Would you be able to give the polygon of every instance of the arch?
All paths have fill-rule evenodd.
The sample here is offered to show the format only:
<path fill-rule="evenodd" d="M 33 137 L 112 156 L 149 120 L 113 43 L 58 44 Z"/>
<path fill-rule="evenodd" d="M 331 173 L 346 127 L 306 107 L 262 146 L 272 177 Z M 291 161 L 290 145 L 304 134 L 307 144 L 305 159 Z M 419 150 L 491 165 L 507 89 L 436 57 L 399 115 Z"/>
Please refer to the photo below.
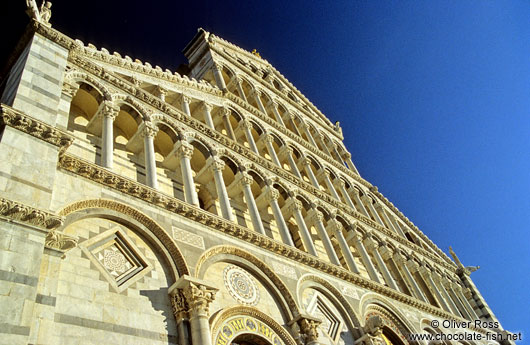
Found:
<path fill-rule="evenodd" d="M 215 316 L 212 321 L 211 319 L 213 344 L 216 344 L 215 339 L 217 335 L 221 330 L 221 326 L 223 326 L 227 320 L 233 317 L 240 316 L 249 316 L 262 322 L 276 333 L 277 336 L 282 340 L 284 345 L 296 345 L 296 342 L 287 330 L 266 314 L 253 307 L 241 306 L 236 306 L 228 308 Z M 231 340 L 233 335 L 226 340 Z"/>
<path fill-rule="evenodd" d="M 293 319 L 295 315 L 299 315 L 300 311 L 296 301 L 286 286 L 277 274 L 265 263 L 260 259 L 243 249 L 227 245 L 219 245 L 211 248 L 202 254 L 195 267 L 195 277 L 202 278 L 206 272 L 208 266 L 217 262 L 228 262 L 242 266 L 258 276 L 268 287 L 272 289 L 273 295 L 277 300 L 288 318 Z"/>
<path fill-rule="evenodd" d="M 387 322 L 385 324 L 387 327 L 389 321 L 399 328 L 397 334 L 405 344 L 408 344 L 407 334 L 414 333 L 418 333 L 418 331 L 408 320 L 408 318 L 389 301 L 385 298 L 379 295 L 370 292 L 362 296 L 359 305 L 359 311 L 360 315 L 363 315 L 363 323 L 365 322 L 371 311 L 372 311 L 382 316 L 383 320 Z"/>
<path fill-rule="evenodd" d="M 150 112 L 143 106 L 131 96 L 126 94 L 117 94 L 115 95 L 114 96 L 114 102 L 118 105 L 125 104 L 127 105 L 136 111 L 140 116 L 143 121 L 148 121 L 150 117 Z"/>
<path fill-rule="evenodd" d="M 108 88 L 101 83 L 96 79 L 92 77 L 85 73 L 75 70 L 71 70 L 65 74 L 65 81 L 67 82 L 74 83 L 78 85 L 82 82 L 89 84 L 99 91 L 103 96 L 105 100 L 109 101 L 113 101 L 113 97 L 111 93 Z"/>
<path fill-rule="evenodd" d="M 122 203 L 106 199 L 91 199 L 75 202 L 59 210 L 58 215 L 67 218 L 61 229 L 63 229 L 74 221 L 99 214 L 108 218 L 115 218 L 106 210 L 114 211 L 118 213 L 129 217 L 149 230 L 152 235 L 168 252 L 170 257 L 176 266 L 177 277 L 185 274 L 190 275 L 187 264 L 183 255 L 173 240 L 163 228 L 156 222 L 146 215 L 131 207 Z"/>
<path fill-rule="evenodd" d="M 297 283 L 296 295 L 299 303 L 301 303 L 302 295 L 303 291 L 308 288 L 312 288 L 320 292 L 329 299 L 340 312 L 348 324 L 348 328 L 352 331 L 356 328 L 360 327 L 361 325 L 359 314 L 355 312 L 351 305 L 339 290 L 332 285 L 329 281 L 321 277 L 309 273 L 302 276 Z"/>

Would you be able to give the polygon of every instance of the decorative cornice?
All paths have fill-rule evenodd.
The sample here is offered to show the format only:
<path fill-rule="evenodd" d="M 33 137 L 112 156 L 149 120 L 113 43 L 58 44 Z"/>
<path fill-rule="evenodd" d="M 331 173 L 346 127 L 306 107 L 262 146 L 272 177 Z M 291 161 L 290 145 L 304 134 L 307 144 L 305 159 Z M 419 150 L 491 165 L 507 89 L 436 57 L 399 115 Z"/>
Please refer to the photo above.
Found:
<path fill-rule="evenodd" d="M 41 228 L 48 231 L 55 229 L 63 224 L 64 218 L 45 211 L 34 208 L 25 204 L 0 197 L 0 216 L 7 218 L 7 219 L 24 223 Z"/>
<path fill-rule="evenodd" d="M 73 142 L 73 136 L 47 124 L 4 104 L 0 104 L 0 124 L 10 126 L 39 139 L 43 140 L 61 149 L 59 151 L 61 155 Z"/>
<path fill-rule="evenodd" d="M 94 164 L 66 153 L 60 159 L 58 164 L 60 168 L 70 172 L 84 177 L 103 185 L 162 208 L 168 211 L 210 227 L 214 231 L 219 231 L 247 242 L 256 246 L 300 263 L 343 280 L 372 291 L 427 312 L 438 317 L 448 319 L 455 319 L 454 315 L 385 286 L 362 277 L 343 268 L 323 261 L 309 254 L 231 222 L 178 199 L 168 196 L 130 179 L 120 176 Z"/>

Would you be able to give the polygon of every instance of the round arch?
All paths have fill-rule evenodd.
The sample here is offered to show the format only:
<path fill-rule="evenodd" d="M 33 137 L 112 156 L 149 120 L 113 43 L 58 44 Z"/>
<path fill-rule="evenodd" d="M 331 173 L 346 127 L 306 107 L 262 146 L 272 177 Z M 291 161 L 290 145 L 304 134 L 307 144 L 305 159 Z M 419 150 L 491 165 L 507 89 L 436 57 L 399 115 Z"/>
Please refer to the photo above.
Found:
<path fill-rule="evenodd" d="M 109 91 L 107 87 L 94 78 L 93 78 L 85 73 L 76 70 L 72 70 L 65 74 L 65 81 L 71 83 L 77 84 L 78 86 L 82 83 L 86 83 L 90 85 L 99 91 L 103 96 L 104 100 L 113 101 L 113 97 L 111 92 Z"/>
<path fill-rule="evenodd" d="M 236 247 L 225 245 L 219 245 L 211 248 L 202 254 L 195 267 L 195 277 L 202 279 L 208 267 L 217 262 L 227 262 L 242 266 L 250 271 L 258 277 L 266 285 L 272 289 L 272 295 L 276 298 L 285 314 L 288 319 L 293 319 L 295 315 L 299 315 L 300 311 L 296 301 L 286 286 L 277 274 L 265 263 L 260 259 L 245 250 Z"/>
<path fill-rule="evenodd" d="M 143 234 L 159 245 L 163 250 L 167 251 L 168 256 L 171 260 L 169 262 L 173 268 L 175 279 L 185 274 L 190 274 L 187 264 L 183 255 L 175 243 L 165 230 L 157 223 L 148 216 L 125 204 L 111 200 L 103 199 L 92 199 L 75 202 L 61 209 L 58 213 L 59 216 L 65 217 L 65 221 L 61 228 L 64 229 L 69 225 L 78 220 L 94 217 L 100 217 L 115 221 L 120 222 L 126 225 L 131 225 L 140 230 L 144 229 Z"/>

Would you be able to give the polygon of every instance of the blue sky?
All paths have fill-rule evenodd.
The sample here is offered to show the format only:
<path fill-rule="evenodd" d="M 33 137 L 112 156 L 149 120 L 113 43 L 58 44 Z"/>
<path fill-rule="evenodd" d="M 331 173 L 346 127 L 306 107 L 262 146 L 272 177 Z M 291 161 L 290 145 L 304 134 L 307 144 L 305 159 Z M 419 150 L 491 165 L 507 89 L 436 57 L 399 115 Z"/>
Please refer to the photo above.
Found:
<path fill-rule="evenodd" d="M 345 142 L 362 176 L 373 184 L 444 251 L 451 245 L 465 265 L 480 265 L 482 269 L 472 274 L 473 280 L 506 329 L 523 332 L 530 323 L 529 303 L 530 239 L 529 231 L 530 201 L 530 115 L 530 3 L 522 1 L 381 1 L 343 2 L 311 1 L 224 3 L 198 1 L 193 4 L 162 0 L 162 5 L 137 1 L 54 2 L 52 21 L 55 27 L 72 37 L 173 70 L 185 60 L 180 52 L 195 33 L 198 27 L 202 27 L 248 50 L 256 49 L 333 121 L 340 121 L 344 130 Z"/>

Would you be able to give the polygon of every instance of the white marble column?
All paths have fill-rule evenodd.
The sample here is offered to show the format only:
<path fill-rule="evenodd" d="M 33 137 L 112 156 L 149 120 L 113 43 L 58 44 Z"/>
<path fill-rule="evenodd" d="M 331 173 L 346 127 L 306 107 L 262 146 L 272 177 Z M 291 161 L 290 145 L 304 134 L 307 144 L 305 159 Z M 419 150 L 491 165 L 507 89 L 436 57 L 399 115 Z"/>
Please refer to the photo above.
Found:
<path fill-rule="evenodd" d="M 301 157 L 300 161 L 299 161 L 301 166 L 302 165 L 305 171 L 309 178 L 312 185 L 318 189 L 320 188 L 318 181 L 315 176 L 312 169 L 311 168 L 311 161 L 309 158 L 305 157 Z"/>
<path fill-rule="evenodd" d="M 378 203 L 374 205 L 377 212 L 378 210 L 382 216 L 383 219 L 382 219 L 386 225 L 386 227 L 394 231 L 394 232 L 398 232 L 397 231 L 394 227 L 394 226 L 386 212 L 386 211 L 382 204 Z"/>
<path fill-rule="evenodd" d="M 307 252 L 312 255 L 317 256 L 317 253 L 312 240 L 311 234 L 308 229 L 301 211 L 302 211 L 303 207 L 302 203 L 298 200 L 291 197 L 287 204 L 289 212 L 293 214 L 299 229 L 301 239 Z"/>
<path fill-rule="evenodd" d="M 267 111 L 262 102 L 260 96 L 260 91 L 254 89 L 251 94 L 251 97 L 254 97 L 259 109 L 262 113 L 267 114 Z"/>
<path fill-rule="evenodd" d="M 167 93 L 167 90 L 163 87 L 159 85 L 157 85 L 156 89 L 156 93 L 157 97 L 159 97 L 162 102 L 165 102 L 165 97 Z"/>
<path fill-rule="evenodd" d="M 405 238 L 406 238 L 406 236 L 401 227 L 399 223 L 394 217 L 395 216 L 392 215 L 388 216 L 393 225 L 395 231 L 400 235 Z"/>
<path fill-rule="evenodd" d="M 225 162 L 217 157 L 208 157 L 207 164 L 212 168 L 217 193 L 219 200 L 220 207 L 222 216 L 226 219 L 231 221 L 235 221 L 227 191 L 222 172 L 225 166 Z"/>
<path fill-rule="evenodd" d="M 352 190 L 353 196 L 358 205 L 359 209 L 360 212 L 365 216 L 369 218 L 371 218 L 370 217 L 360 197 L 360 193 L 356 188 L 352 188 Z"/>
<path fill-rule="evenodd" d="M 274 137 L 270 134 L 264 132 L 261 136 L 260 141 L 263 141 L 271 158 L 274 163 L 280 167 L 281 167 L 281 164 L 275 150 L 273 145 L 274 141 Z"/>
<path fill-rule="evenodd" d="M 289 123 L 292 127 L 296 135 L 301 136 L 301 135 L 298 129 L 294 120 L 295 120 L 295 116 L 291 113 L 288 110 L 284 115 L 285 121 L 284 119 L 284 123 Z"/>
<path fill-rule="evenodd" d="M 427 284 L 428 289 L 432 290 L 441 308 L 448 312 L 452 312 L 445 300 L 431 276 L 431 271 L 424 265 L 423 265 L 419 268 L 419 272 Z"/>
<path fill-rule="evenodd" d="M 403 267 L 405 272 L 409 272 L 407 275 L 408 279 L 409 278 L 415 293 L 417 297 L 424 301 L 426 303 L 430 303 L 429 301 L 419 286 L 414 275 L 417 271 L 418 273 L 419 268 L 418 264 L 413 261 L 412 259 L 408 258 L 408 259 Z"/>
<path fill-rule="evenodd" d="M 303 123 L 302 124 L 302 129 L 304 132 L 306 136 L 310 142 L 314 147 L 318 148 L 318 146 L 309 129 L 309 127 L 307 124 Z"/>
<path fill-rule="evenodd" d="M 112 169 L 113 165 L 113 150 L 114 144 L 113 123 L 115 119 L 119 114 L 120 108 L 109 101 L 104 101 L 100 106 L 98 110 L 87 126 L 87 129 L 92 133 L 98 135 L 101 133 L 102 142 L 101 143 L 101 165 L 106 168 Z"/>
<path fill-rule="evenodd" d="M 439 273 L 433 272 L 432 277 L 442 293 L 451 310 L 454 315 L 460 316 L 461 314 L 453 299 L 448 293 L 446 289 L 446 285 L 443 280 L 443 279 Z"/>
<path fill-rule="evenodd" d="M 318 134 L 318 139 L 320 142 L 323 149 L 323 150 L 327 155 L 332 156 L 332 155 L 325 141 L 325 136 L 323 134 L 319 133 Z"/>
<path fill-rule="evenodd" d="M 350 197 L 349 193 L 347 192 L 345 182 L 341 179 L 339 178 L 334 180 L 335 184 L 341 192 L 342 195 L 347 204 L 354 210 L 356 210 L 356 208 L 353 202 Z"/>
<path fill-rule="evenodd" d="M 236 85 L 236 88 L 240 97 L 241 98 L 246 102 L 247 100 L 241 84 L 242 82 L 242 81 L 241 77 L 237 76 L 235 76 L 233 81 Z"/>
<path fill-rule="evenodd" d="M 224 126 L 227 132 L 228 137 L 235 141 L 236 141 L 236 137 L 230 121 L 230 116 L 231 112 L 230 109 L 226 108 L 221 108 L 220 110 L 220 114 L 222 118 Z"/>
<path fill-rule="evenodd" d="M 191 98 L 181 93 L 180 98 L 182 109 L 182 110 L 187 116 L 191 116 L 190 106 L 191 100 Z"/>
<path fill-rule="evenodd" d="M 213 74 L 217 85 L 221 90 L 226 91 L 227 89 L 226 84 L 222 76 L 222 71 L 220 66 L 214 64 L 212 67 Z"/>
<path fill-rule="evenodd" d="M 480 319 L 474 315 L 476 314 L 471 314 L 469 309 L 465 307 L 461 299 L 466 297 L 462 295 L 461 291 L 461 287 L 457 284 L 452 282 L 448 282 L 449 287 L 448 290 L 454 301 L 459 308 L 459 309 L 466 319 L 471 320 Z"/>
<path fill-rule="evenodd" d="M 380 270 L 382 274 L 384 279 L 388 286 L 398 291 L 399 289 L 397 285 L 389 271 L 379 251 L 379 247 L 378 243 L 374 240 L 372 236 L 367 235 L 363 242 L 367 250 L 370 251 L 375 259 L 376 263 Z"/>
<path fill-rule="evenodd" d="M 252 123 L 248 120 L 244 119 L 239 122 L 239 129 L 243 131 L 251 149 L 254 153 L 259 154 L 259 152 L 252 134 L 252 127 L 253 129 Z"/>
<path fill-rule="evenodd" d="M 285 124 L 278 110 L 278 103 L 275 101 L 270 101 L 267 105 L 272 111 L 276 119 L 276 120 L 280 125 L 285 126 Z"/>
<path fill-rule="evenodd" d="M 308 217 L 315 227 L 320 238 L 322 242 L 327 255 L 331 263 L 336 265 L 341 266 L 339 259 L 334 249 L 330 239 L 323 222 L 324 217 L 323 213 L 314 208 L 312 208 L 308 213 Z"/>
<path fill-rule="evenodd" d="M 247 173 L 243 172 L 238 172 L 236 175 L 236 179 L 238 179 L 242 187 L 252 224 L 255 231 L 262 234 L 262 235 L 266 235 L 258 209 L 250 186 L 254 183 L 252 176 Z"/>
<path fill-rule="evenodd" d="M 473 318 L 474 319 L 478 320 L 481 318 L 480 317 L 475 309 L 472 305 L 469 300 L 473 298 L 471 291 L 469 288 L 461 288 L 456 291 L 461 295 L 464 306 L 468 312 Z"/>
<path fill-rule="evenodd" d="M 146 184 L 150 187 L 157 189 L 158 187 L 156 166 L 154 144 L 154 139 L 158 131 L 158 127 L 148 122 L 145 122 L 145 126 L 142 130 L 141 134 L 144 140 L 144 154 L 145 158 L 146 178 Z"/>
<path fill-rule="evenodd" d="M 280 156 L 284 156 L 286 158 L 289 165 L 293 174 L 299 178 L 303 178 L 302 177 L 295 161 L 293 157 L 293 149 L 290 147 L 285 145 L 280 148 L 280 153 L 279 151 Z"/>
<path fill-rule="evenodd" d="M 353 272 L 359 274 L 360 272 L 355 262 L 353 255 L 347 242 L 343 234 L 343 227 L 341 223 L 336 219 L 330 219 L 328 222 L 328 227 L 335 236 L 336 237 L 343 256 L 346 262 L 347 267 Z"/>
<path fill-rule="evenodd" d="M 374 206 L 373 207 L 372 199 L 365 194 L 360 198 L 363 200 L 365 205 L 367 205 L 368 208 L 372 214 L 376 221 L 378 223 L 384 227 L 386 227 L 385 226 L 379 215 L 376 210 Z"/>
<path fill-rule="evenodd" d="M 318 171 L 318 176 L 322 179 L 324 180 L 326 186 L 330 192 L 331 195 L 336 199 L 340 201 L 341 201 L 341 199 L 336 190 L 330 178 L 330 172 L 324 168 L 320 168 Z"/>
<path fill-rule="evenodd" d="M 337 146 L 336 144 L 332 142 L 331 144 L 332 148 L 332 152 L 334 156 L 334 158 L 340 162 L 342 162 L 342 159 L 340 153 L 338 151 Z"/>
<path fill-rule="evenodd" d="M 396 267 L 402 272 L 402 276 L 406 279 L 404 279 L 411 293 L 417 298 L 427 303 L 428 302 L 421 291 L 414 278 L 408 268 L 406 259 L 398 252 L 395 252 L 393 256 L 394 262 L 396 263 Z"/>
<path fill-rule="evenodd" d="M 202 102 L 201 106 L 202 108 L 205 124 L 212 129 L 215 129 L 214 123 L 211 115 L 212 105 L 209 104 L 205 102 Z"/>
<path fill-rule="evenodd" d="M 184 191 L 185 197 L 185 201 L 196 206 L 200 206 L 197 192 L 195 187 L 191 165 L 190 160 L 193 154 L 194 148 L 193 146 L 185 141 L 180 141 L 176 147 L 176 152 L 180 161 L 181 175 L 182 173 Z"/>
<path fill-rule="evenodd" d="M 279 196 L 279 192 L 271 186 L 267 186 L 266 191 L 267 195 L 266 196 L 272 210 L 274 218 L 278 227 L 281 238 L 284 243 L 293 247 L 295 246 L 293 241 L 291 235 L 280 208 L 278 202 Z"/>
<path fill-rule="evenodd" d="M 350 237 L 353 241 L 353 243 L 357 251 L 360 255 L 362 261 L 371 279 L 378 283 L 382 283 L 380 280 L 375 268 L 366 250 L 362 241 L 362 238 L 360 234 L 354 232 Z"/>

